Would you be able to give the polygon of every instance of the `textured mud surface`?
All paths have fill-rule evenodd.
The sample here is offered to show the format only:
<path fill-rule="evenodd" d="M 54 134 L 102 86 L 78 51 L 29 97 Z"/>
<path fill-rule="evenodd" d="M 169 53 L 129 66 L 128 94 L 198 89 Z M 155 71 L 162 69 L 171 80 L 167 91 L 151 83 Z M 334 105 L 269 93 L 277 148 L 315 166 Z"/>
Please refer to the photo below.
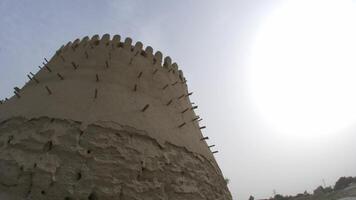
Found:
<path fill-rule="evenodd" d="M 102 127 L 98 125 L 90 125 L 81 131 L 81 124 L 73 121 L 43 118 L 29 120 L 22 118 L 13 118 L 0 124 L 0 198 L 13 200 L 22 199 L 58 199 L 62 200 L 87 199 L 91 200 L 114 199 L 137 200 L 174 200 L 187 199 L 191 200 L 202 199 L 220 200 L 232 199 L 222 175 L 206 158 L 190 152 L 184 148 L 165 143 L 164 147 L 148 136 L 141 135 L 132 130 L 118 130 Z"/>

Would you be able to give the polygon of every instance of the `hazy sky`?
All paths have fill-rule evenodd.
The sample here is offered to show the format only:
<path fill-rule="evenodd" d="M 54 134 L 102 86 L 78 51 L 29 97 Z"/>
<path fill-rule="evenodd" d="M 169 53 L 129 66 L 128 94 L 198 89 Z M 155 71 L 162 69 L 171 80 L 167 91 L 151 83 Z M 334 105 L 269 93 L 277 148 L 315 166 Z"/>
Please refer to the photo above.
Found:
<path fill-rule="evenodd" d="M 110 33 L 132 38 L 163 52 L 177 62 L 187 78 L 189 89 L 194 92 L 193 101 L 199 105 L 198 112 L 207 128 L 203 133 L 210 138 L 210 144 L 215 144 L 219 153 L 215 155 L 225 176 L 230 179 L 229 187 L 234 199 L 247 199 L 250 194 L 258 198 L 269 197 L 275 188 L 277 193 L 294 194 L 306 190 L 310 192 L 325 180 L 326 184 L 333 184 L 339 176 L 356 176 L 356 158 L 355 154 L 356 132 L 356 46 L 355 37 L 356 11 L 354 2 L 345 0 L 297 0 L 293 1 L 261 0 L 181 0 L 177 1 L 161 0 L 116 0 L 91 1 L 69 0 L 56 1 L 48 0 L 0 0 L 0 100 L 12 94 L 13 87 L 23 85 L 29 72 L 36 72 L 44 57 L 50 58 L 59 47 L 69 41 L 88 35 Z"/>

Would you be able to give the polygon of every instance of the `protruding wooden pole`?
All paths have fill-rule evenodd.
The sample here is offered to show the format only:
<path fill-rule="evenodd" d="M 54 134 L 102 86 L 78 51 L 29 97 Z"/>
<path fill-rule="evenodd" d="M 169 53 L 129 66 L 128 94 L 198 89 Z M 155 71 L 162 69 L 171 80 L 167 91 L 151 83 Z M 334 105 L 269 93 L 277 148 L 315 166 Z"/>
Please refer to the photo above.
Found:
<path fill-rule="evenodd" d="M 214 151 L 211 153 L 215 154 L 219 152 L 218 151 Z"/>
<path fill-rule="evenodd" d="M 198 116 L 193 119 L 192 120 L 193 122 L 199 119 L 201 117 Z"/>
<path fill-rule="evenodd" d="M 184 113 L 190 109 L 188 108 L 187 108 L 180 113 Z"/>
<path fill-rule="evenodd" d="M 31 82 L 32 78 L 30 75 L 29 75 L 26 76 L 28 77 Z"/>
<path fill-rule="evenodd" d="M 208 148 L 211 148 L 217 146 L 215 145 L 209 145 Z"/>
<path fill-rule="evenodd" d="M 14 90 L 19 93 L 20 91 L 21 90 L 17 87 L 14 87 Z"/>
<path fill-rule="evenodd" d="M 169 106 L 173 101 L 173 99 L 172 99 L 165 105 Z"/>
<path fill-rule="evenodd" d="M 20 94 L 16 91 L 14 91 L 14 94 L 18 97 L 16 98 L 21 98 Z"/>
<path fill-rule="evenodd" d="M 144 105 L 146 106 L 140 111 L 144 112 L 149 108 L 149 104 Z"/>
<path fill-rule="evenodd" d="M 59 73 L 57 73 L 57 76 L 62 80 L 64 80 L 64 77 Z"/>
<path fill-rule="evenodd" d="M 98 89 L 96 87 L 94 95 L 94 99 L 97 99 L 98 93 Z"/>
<path fill-rule="evenodd" d="M 210 138 L 208 137 L 204 137 L 199 140 L 208 140 Z"/>
<path fill-rule="evenodd" d="M 75 70 L 76 70 L 78 66 L 74 63 L 76 62 L 73 62 L 71 63 L 74 69 Z"/>
<path fill-rule="evenodd" d="M 194 106 L 190 109 L 193 110 L 198 108 L 198 106 Z"/>
<path fill-rule="evenodd" d="M 177 98 L 180 99 L 186 96 L 184 95 L 186 94 L 183 94 Z"/>
<path fill-rule="evenodd" d="M 167 84 L 161 89 L 165 90 L 168 86 L 168 84 Z"/>
<path fill-rule="evenodd" d="M 193 94 L 193 92 L 191 92 L 186 95 L 187 97 Z"/>
<path fill-rule="evenodd" d="M 203 126 L 198 129 L 205 129 L 206 127 L 207 126 Z"/>
<path fill-rule="evenodd" d="M 44 66 L 49 72 L 53 72 L 52 71 L 44 62 Z"/>
<path fill-rule="evenodd" d="M 38 84 L 39 82 L 39 80 L 34 77 L 31 78 Z"/>
<path fill-rule="evenodd" d="M 52 93 L 52 92 L 48 86 L 45 86 L 46 89 L 49 95 L 53 94 Z"/>
<path fill-rule="evenodd" d="M 46 61 L 47 64 L 49 62 L 44 56 L 44 60 Z"/>
<path fill-rule="evenodd" d="M 143 73 L 142 71 L 138 74 L 137 78 L 140 79 Z"/>
<path fill-rule="evenodd" d="M 180 124 L 178 127 L 180 128 L 186 125 L 185 121 L 184 123 Z"/>

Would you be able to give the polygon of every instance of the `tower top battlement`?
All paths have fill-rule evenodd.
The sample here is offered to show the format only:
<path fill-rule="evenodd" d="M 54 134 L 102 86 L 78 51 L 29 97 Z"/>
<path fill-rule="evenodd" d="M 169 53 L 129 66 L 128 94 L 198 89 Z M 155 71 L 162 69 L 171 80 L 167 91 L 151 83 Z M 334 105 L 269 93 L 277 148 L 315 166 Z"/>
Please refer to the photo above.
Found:
<path fill-rule="evenodd" d="M 153 48 L 151 46 L 147 46 L 143 51 L 143 46 L 142 42 L 138 41 L 134 46 L 132 43 L 132 38 L 128 37 L 121 41 L 121 35 L 114 35 L 111 40 L 109 34 L 104 34 L 101 39 L 99 35 L 94 35 L 91 39 L 87 36 L 82 39 L 78 39 L 71 41 L 64 45 L 57 51 L 56 55 L 67 52 L 69 48 L 74 51 L 78 48 L 84 48 L 87 46 L 93 48 L 100 45 L 105 46 L 112 49 L 117 48 L 122 48 L 133 52 L 136 54 L 140 53 L 144 57 L 145 57 L 155 65 L 174 70 L 182 74 L 181 70 L 178 71 L 178 66 L 176 62 L 172 63 L 171 57 L 167 56 L 163 59 L 163 54 L 159 51 L 154 52 Z"/>

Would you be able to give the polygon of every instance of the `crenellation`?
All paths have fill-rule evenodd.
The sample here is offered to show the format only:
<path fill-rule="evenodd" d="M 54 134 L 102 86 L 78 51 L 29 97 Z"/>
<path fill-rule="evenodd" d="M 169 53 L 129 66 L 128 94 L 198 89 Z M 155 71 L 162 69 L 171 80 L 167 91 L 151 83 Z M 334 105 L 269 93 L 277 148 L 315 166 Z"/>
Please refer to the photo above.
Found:
<path fill-rule="evenodd" d="M 174 62 L 171 66 L 173 70 L 173 73 L 176 73 L 178 70 L 178 64 Z"/>
<path fill-rule="evenodd" d="M 154 55 L 154 62 L 155 60 L 154 64 L 157 66 L 158 64 L 158 66 L 162 66 L 162 57 L 163 57 L 161 52 L 159 51 L 157 51 Z"/>
<path fill-rule="evenodd" d="M 172 62 L 171 58 L 168 56 L 167 55 L 164 59 L 163 67 L 169 69 L 170 69 L 170 65 L 171 67 Z"/>
<path fill-rule="evenodd" d="M 88 43 L 90 39 L 88 36 L 86 36 L 82 38 L 79 44 L 79 48 L 84 48 Z"/>
<path fill-rule="evenodd" d="M 148 58 L 149 63 L 152 64 L 153 64 L 153 57 L 154 59 L 153 54 L 153 48 L 151 46 L 147 46 L 145 50 L 145 53 L 144 58 L 145 56 L 147 60 Z"/>
<path fill-rule="evenodd" d="M 89 55 L 91 54 L 91 51 L 96 51 L 98 50 L 93 49 L 100 44 L 104 49 L 100 48 L 98 51 L 104 51 L 105 47 L 110 45 L 112 50 L 107 49 L 108 53 L 108 60 L 116 56 L 114 55 L 121 52 L 116 50 L 114 50 L 118 48 L 128 52 L 132 52 L 133 56 L 140 54 L 147 59 L 151 63 L 155 66 L 163 67 L 167 69 L 174 74 L 179 74 L 179 78 L 184 82 L 184 78 L 178 69 L 178 65 L 172 62 L 171 57 L 167 56 L 162 60 L 163 57 L 161 52 L 159 51 L 153 54 L 153 47 L 147 46 L 144 51 L 142 42 L 137 41 L 133 47 L 131 38 L 125 38 L 124 42 L 120 42 L 120 35 L 114 35 L 111 41 L 109 34 L 104 34 L 100 40 L 100 35 L 94 35 L 90 40 L 88 36 L 83 37 L 83 39 L 77 39 L 73 42 L 69 42 L 61 47 L 56 53 L 53 57 L 59 59 L 63 62 L 65 62 L 65 57 L 66 55 L 75 53 L 77 49 L 86 59 L 89 59 Z M 70 53 L 66 50 L 73 49 L 75 52 Z M 89 44 L 89 46 L 86 45 Z"/>
<path fill-rule="evenodd" d="M 70 40 L 63 48 L 63 52 L 65 52 L 69 49 L 71 48 L 72 43 Z"/>
<path fill-rule="evenodd" d="M 119 47 L 121 37 L 119 36 L 121 35 L 114 35 L 112 39 L 112 48 L 115 48 Z"/>
<path fill-rule="evenodd" d="M 135 56 L 140 54 L 143 49 L 143 45 L 142 42 L 138 41 L 138 43 L 137 41 L 133 49 L 133 53 Z"/>
<path fill-rule="evenodd" d="M 100 39 L 99 35 L 95 35 L 93 36 L 92 37 L 90 41 L 89 39 L 89 45 L 92 47 L 90 48 L 94 48 L 94 47 L 99 45 L 100 41 Z"/>
<path fill-rule="evenodd" d="M 128 51 L 131 51 L 132 47 L 132 39 L 128 37 L 126 38 L 125 38 L 123 46 L 124 49 Z"/>
<path fill-rule="evenodd" d="M 183 71 L 182 70 L 178 70 L 179 78 L 179 79 L 183 82 L 185 78 L 184 77 Z"/>
<path fill-rule="evenodd" d="M 78 39 L 77 39 L 73 42 L 71 47 L 73 50 L 73 51 L 77 50 L 75 49 L 78 48 L 80 41 L 79 37 Z"/>
<path fill-rule="evenodd" d="M 56 54 L 60 54 L 63 49 L 64 49 L 65 45 L 62 45 L 56 52 Z"/>
<path fill-rule="evenodd" d="M 101 45 L 105 46 L 109 46 L 111 41 L 110 40 L 110 35 L 108 34 L 104 34 L 101 39 L 101 43 L 100 41 Z"/>

